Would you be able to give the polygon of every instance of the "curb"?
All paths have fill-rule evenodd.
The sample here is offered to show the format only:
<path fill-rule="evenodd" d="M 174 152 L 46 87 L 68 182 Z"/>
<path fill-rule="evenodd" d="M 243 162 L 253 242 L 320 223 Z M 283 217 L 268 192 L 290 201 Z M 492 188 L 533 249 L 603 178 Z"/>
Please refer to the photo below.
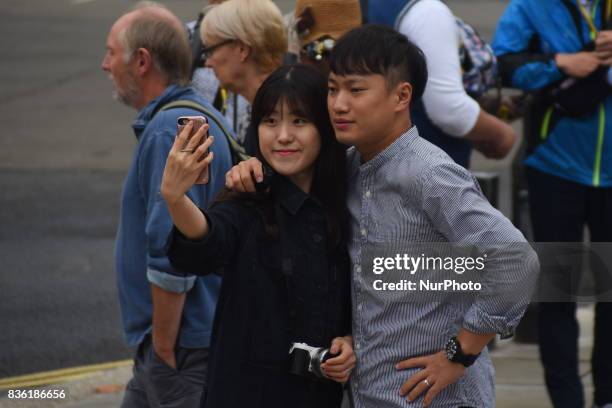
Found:
<path fill-rule="evenodd" d="M 36 373 L 18 376 L 4 378 L 0 379 L 0 390 L 4 390 L 18 388 L 24 388 L 47 385 L 69 381 L 84 378 L 94 374 L 100 371 L 128 366 L 132 364 L 133 360 L 129 359 L 106 363 L 81 366 Z"/>

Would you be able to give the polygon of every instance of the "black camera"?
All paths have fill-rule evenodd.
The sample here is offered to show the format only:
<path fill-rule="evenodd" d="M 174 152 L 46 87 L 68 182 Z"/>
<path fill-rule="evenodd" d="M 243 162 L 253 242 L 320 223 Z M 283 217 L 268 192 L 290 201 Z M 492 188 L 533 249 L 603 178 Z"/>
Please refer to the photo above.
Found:
<path fill-rule="evenodd" d="M 289 359 L 290 363 L 289 368 L 290 373 L 297 375 L 327 379 L 327 376 L 321 371 L 321 364 L 338 355 L 330 353 L 329 348 L 317 347 L 310 346 L 304 343 L 293 343 L 290 348 L 289 353 Z"/>

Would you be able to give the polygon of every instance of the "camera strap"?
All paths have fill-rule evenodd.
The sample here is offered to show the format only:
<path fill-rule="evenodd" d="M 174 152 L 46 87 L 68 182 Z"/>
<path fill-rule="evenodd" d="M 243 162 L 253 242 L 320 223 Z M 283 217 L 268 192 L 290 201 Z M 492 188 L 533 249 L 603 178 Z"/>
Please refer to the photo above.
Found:
<path fill-rule="evenodd" d="M 586 45 L 584 40 L 582 19 L 583 21 L 583 18 L 589 28 L 591 40 L 594 40 L 597 34 L 597 29 L 594 24 L 595 16 L 597 9 L 601 8 L 600 18 L 602 30 L 606 28 L 608 19 L 607 16 L 609 12 L 610 2 L 606 0 L 595 0 L 592 6 L 591 15 L 589 13 L 583 5 L 577 0 L 577 4 L 575 4 L 569 0 L 562 0 L 562 3 L 566 8 L 570 14 L 573 20 L 580 40 L 583 45 Z"/>

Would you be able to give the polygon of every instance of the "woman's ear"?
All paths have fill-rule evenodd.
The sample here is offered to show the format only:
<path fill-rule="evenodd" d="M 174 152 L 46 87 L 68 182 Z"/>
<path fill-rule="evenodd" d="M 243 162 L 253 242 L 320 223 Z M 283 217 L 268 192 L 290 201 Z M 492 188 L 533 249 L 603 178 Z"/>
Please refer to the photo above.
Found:
<path fill-rule="evenodd" d="M 251 47 L 246 44 L 242 42 L 238 42 L 240 56 L 240 60 L 241 62 L 245 62 L 251 53 Z"/>
<path fill-rule="evenodd" d="M 406 82 L 401 82 L 396 89 L 396 111 L 401 111 L 409 109 L 412 98 L 412 87 L 410 83 Z"/>

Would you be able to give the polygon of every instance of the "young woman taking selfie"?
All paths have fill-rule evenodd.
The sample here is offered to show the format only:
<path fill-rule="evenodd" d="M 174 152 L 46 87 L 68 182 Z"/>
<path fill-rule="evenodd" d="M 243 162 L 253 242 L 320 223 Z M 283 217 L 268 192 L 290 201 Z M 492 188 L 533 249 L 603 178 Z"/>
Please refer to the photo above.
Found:
<path fill-rule="evenodd" d="M 199 209 L 185 195 L 201 172 L 214 158 L 205 152 L 212 142 L 212 136 L 200 145 L 206 131 L 205 126 L 188 139 L 189 127 L 179 134 L 168 158 L 161 190 L 175 225 L 169 255 L 174 266 L 187 273 L 198 275 L 219 274 L 223 279 L 213 330 L 205 407 L 339 407 L 342 397 L 342 383 L 346 382 L 355 363 L 350 336 L 350 304 L 349 259 L 346 251 L 345 164 L 344 148 L 335 140 L 326 105 L 326 78 L 314 68 L 303 65 L 280 67 L 266 79 L 258 91 L 253 103 L 252 122 L 257 130 L 257 157 L 271 171 L 257 194 L 223 193 L 209 209 Z"/>

